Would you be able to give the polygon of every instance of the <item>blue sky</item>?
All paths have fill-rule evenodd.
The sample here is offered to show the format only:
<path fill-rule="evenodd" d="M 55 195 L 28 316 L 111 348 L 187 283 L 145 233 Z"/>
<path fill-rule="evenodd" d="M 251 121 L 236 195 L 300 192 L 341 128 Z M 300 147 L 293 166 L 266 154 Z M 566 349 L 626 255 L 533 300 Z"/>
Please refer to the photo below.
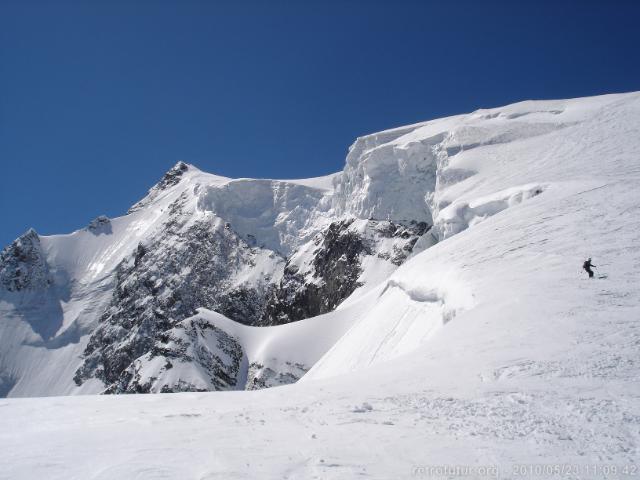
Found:
<path fill-rule="evenodd" d="M 190 162 L 209 172 L 236 177 L 300 178 L 340 171 L 348 147 L 358 135 L 441 116 L 530 99 L 575 97 L 640 89 L 640 2 L 628 1 L 366 1 L 321 2 L 285 1 L 253 2 L 175 1 L 0 1 L 0 244 L 5 245 L 32 225 L 41 234 L 65 233 L 82 227 L 99 214 L 118 216 L 137 200 L 178 160 Z"/>

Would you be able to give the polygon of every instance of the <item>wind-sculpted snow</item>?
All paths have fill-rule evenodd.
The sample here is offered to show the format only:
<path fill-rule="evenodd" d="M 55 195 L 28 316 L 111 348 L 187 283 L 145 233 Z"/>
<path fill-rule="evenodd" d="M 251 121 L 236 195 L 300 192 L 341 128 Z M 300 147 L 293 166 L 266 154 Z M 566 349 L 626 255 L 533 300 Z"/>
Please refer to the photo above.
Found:
<path fill-rule="evenodd" d="M 545 187 L 538 184 L 531 184 L 507 189 L 494 194 L 469 201 L 457 201 L 438 212 L 434 228 L 439 239 L 443 240 L 464 230 L 475 224 L 479 223 L 496 214 L 508 208 L 518 204 L 543 192 Z"/>
<path fill-rule="evenodd" d="M 438 167 L 441 160 L 436 146 L 443 141 L 444 133 L 433 137 L 405 144 L 386 143 L 367 150 L 362 151 L 357 161 L 348 161 L 344 171 L 336 180 L 336 191 L 333 202 L 335 208 L 338 212 L 355 215 L 360 218 L 389 219 L 403 221 L 424 221 L 431 224 L 432 219 L 424 197 L 435 190 Z M 351 150 L 359 152 L 363 149 L 358 145 Z"/>
<path fill-rule="evenodd" d="M 539 110 L 535 112 L 509 112 L 513 107 L 506 107 L 507 112 L 481 113 L 446 118 L 441 120 L 379 133 L 359 138 L 352 147 L 347 158 L 347 164 L 342 174 L 334 180 L 336 192 L 333 198 L 333 205 L 336 211 L 352 214 L 362 218 L 383 218 L 425 221 L 430 224 L 435 223 L 438 212 L 444 207 L 440 205 L 441 197 L 447 188 L 473 177 L 478 172 L 478 166 L 468 162 L 463 154 L 480 148 L 520 142 L 561 130 L 573 124 L 573 117 L 566 119 L 561 116 L 562 109 Z M 515 120 L 526 116 L 529 121 Z"/>
<path fill-rule="evenodd" d="M 307 380 L 328 377 L 369 367 L 412 352 L 426 344 L 435 333 L 459 314 L 473 307 L 474 301 L 469 287 L 462 282 L 443 277 L 424 283 L 408 282 L 394 275 L 374 298 L 368 297 L 368 302 L 375 302 L 375 307 L 340 339 L 327 355 L 317 363 L 305 378 Z"/>
<path fill-rule="evenodd" d="M 283 181 L 265 180 L 238 179 L 219 186 L 209 186 L 198 190 L 198 208 L 204 211 L 210 211 L 229 222 L 242 238 L 259 246 L 288 255 L 317 232 L 318 225 L 313 224 L 328 208 L 325 191 Z"/>
<path fill-rule="evenodd" d="M 480 126 L 472 125 L 463 125 L 450 132 L 443 145 L 448 157 L 452 157 L 461 152 L 481 147 L 507 143 L 547 134 L 565 127 L 564 123 L 542 122 L 521 122 L 510 121 L 495 125 Z M 483 120 L 491 120 L 503 118 L 510 120 L 528 115 L 526 113 L 507 115 L 500 114 L 487 118 L 482 116 Z"/>

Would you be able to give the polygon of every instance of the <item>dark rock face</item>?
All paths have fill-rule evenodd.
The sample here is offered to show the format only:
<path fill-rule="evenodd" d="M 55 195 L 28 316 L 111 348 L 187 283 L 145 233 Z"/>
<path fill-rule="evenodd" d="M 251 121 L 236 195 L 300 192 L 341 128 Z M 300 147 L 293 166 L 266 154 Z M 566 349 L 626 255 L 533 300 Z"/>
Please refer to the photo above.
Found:
<path fill-rule="evenodd" d="M 35 230 L 31 229 L 24 234 L 0 252 L 0 288 L 13 292 L 29 290 L 34 291 L 46 289 L 52 282 L 49 273 L 49 269 L 40 243 L 40 239 Z"/>
<path fill-rule="evenodd" d="M 357 280 L 361 272 L 360 263 L 360 255 L 370 253 L 362 238 L 347 228 L 353 223 L 353 219 L 332 223 L 322 235 L 316 238 L 318 247 L 314 252 L 312 278 L 299 273 L 299 267 L 288 263 L 285 267 L 283 279 L 278 287 L 274 289 L 268 301 L 262 324 L 273 325 L 288 323 L 331 311 L 345 298 L 353 292 L 360 284 Z"/>
<path fill-rule="evenodd" d="M 160 181 L 156 186 L 156 188 L 163 190 L 171 186 L 175 185 L 180 182 L 182 175 L 188 170 L 188 166 L 185 162 L 180 161 L 166 173 Z"/>
<path fill-rule="evenodd" d="M 309 370 L 305 365 L 287 361 L 270 367 L 254 361 L 249 364 L 245 361 L 246 355 L 238 339 L 213 324 L 207 319 L 197 316 L 179 323 L 171 330 L 162 334 L 149 353 L 135 360 L 120 377 L 118 381 L 112 384 L 105 393 L 115 394 L 126 393 L 166 393 L 240 389 L 254 390 L 293 383 L 301 378 Z M 180 369 L 181 377 L 171 375 L 172 369 Z"/>
<path fill-rule="evenodd" d="M 109 218 L 103 215 L 100 215 L 89 223 L 87 230 L 95 235 L 106 234 L 111 234 L 112 232 L 111 222 Z"/>
<path fill-rule="evenodd" d="M 227 390 L 236 388 L 243 358 L 243 349 L 236 339 L 221 329 L 201 318 L 196 318 L 177 324 L 174 328 L 160 336 L 149 353 L 134 361 L 123 373 L 105 392 L 114 394 L 123 393 L 147 393 L 152 392 L 167 393 L 193 391 Z M 194 365 L 199 372 L 205 372 L 205 378 L 192 379 L 188 377 L 174 382 L 162 377 L 164 373 L 172 369 L 176 363 L 184 363 Z M 149 362 L 158 357 L 162 358 L 163 367 L 157 371 L 157 376 L 144 376 L 141 371 Z"/>
<path fill-rule="evenodd" d="M 268 388 L 276 386 L 294 383 L 300 379 L 308 370 L 308 367 L 300 363 L 285 362 L 277 371 L 272 368 L 263 365 L 257 362 L 253 362 L 249 365 L 245 390 L 254 390 Z"/>
<path fill-rule="evenodd" d="M 18 381 L 14 376 L 9 373 L 5 372 L 0 372 L 0 398 L 6 398 L 9 393 Z"/>
<path fill-rule="evenodd" d="M 159 238 L 147 245 L 140 244 L 132 255 L 120 264 L 116 273 L 116 285 L 110 305 L 100 319 L 98 328 L 92 334 L 84 353 L 84 362 L 73 379 L 79 384 L 94 376 L 104 381 L 106 385 L 123 382 L 122 375 L 133 361 L 151 350 L 164 333 L 195 313 L 197 308 L 202 307 L 217 311 L 241 323 L 254 324 L 263 316 L 268 279 L 246 286 L 234 286 L 231 281 L 240 268 L 252 265 L 258 252 L 247 245 L 230 229 L 213 225 L 206 221 L 185 225 L 188 217 L 176 215 L 165 226 L 165 231 Z M 281 259 L 273 258 L 274 268 Z"/>
<path fill-rule="evenodd" d="M 147 205 L 157 197 L 159 193 L 179 183 L 182 179 L 184 175 L 189 169 L 189 166 L 185 162 L 180 161 L 170 169 L 155 186 L 150 189 L 146 197 L 132 206 L 127 213 L 132 213 Z"/>
<path fill-rule="evenodd" d="M 419 238 L 427 232 L 429 227 L 425 222 L 420 222 L 412 221 L 407 225 L 400 224 L 389 221 L 383 221 L 369 220 L 372 227 L 382 238 L 391 239 L 397 239 L 398 241 L 393 243 L 391 251 L 385 251 L 380 248 L 376 256 L 390 261 L 397 266 L 401 265 L 413 251 L 415 245 Z"/>
<path fill-rule="evenodd" d="M 427 225 L 423 222 L 412 222 L 408 227 L 388 221 L 368 220 L 364 228 L 354 229 L 354 218 L 332 223 L 315 241 L 317 247 L 314 251 L 311 268 L 302 273 L 298 265 L 287 263 L 282 280 L 278 286 L 272 290 L 261 323 L 265 325 L 277 325 L 315 316 L 332 311 L 357 288 L 362 285 L 358 280 L 362 272 L 361 261 L 365 255 L 375 255 L 396 265 L 400 265 L 412 251 L 419 237 L 427 231 Z M 384 242 L 389 238 L 392 242 Z M 390 247 L 383 245 L 389 243 Z"/>

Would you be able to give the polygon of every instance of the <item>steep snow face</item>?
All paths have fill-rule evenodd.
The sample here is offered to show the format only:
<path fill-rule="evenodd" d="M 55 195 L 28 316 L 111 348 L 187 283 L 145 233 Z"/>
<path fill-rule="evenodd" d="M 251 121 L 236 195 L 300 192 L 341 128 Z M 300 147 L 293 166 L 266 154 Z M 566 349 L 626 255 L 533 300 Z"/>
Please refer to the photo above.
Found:
<path fill-rule="evenodd" d="M 151 188 L 145 197 L 130 208 L 128 213 L 132 213 L 145 207 L 151 204 L 170 190 L 170 188 L 180 183 L 184 180 L 188 180 L 189 166 L 185 162 L 179 161 L 176 165 L 169 170 L 155 186 Z"/>
<path fill-rule="evenodd" d="M 306 180 L 234 180 L 205 173 L 180 161 L 122 218 L 99 217 L 73 234 L 41 237 L 31 231 L 3 252 L 0 264 L 0 394 L 15 396 L 110 392 L 142 392 L 260 388 L 298 380 L 329 377 L 383 364 L 424 348 L 462 319 L 483 308 L 483 294 L 462 258 L 471 258 L 468 249 L 491 258 L 491 246 L 502 239 L 488 232 L 473 243 L 457 243 L 479 231 L 489 232 L 506 218 L 543 204 L 552 211 L 559 196 L 598 187 L 605 158 L 612 171 L 631 171 L 627 154 L 637 129 L 637 94 L 562 101 L 528 102 L 418 124 L 362 137 L 351 147 L 344 170 L 336 175 Z M 303 349 L 314 343 L 319 330 L 291 337 L 294 325 L 326 319 L 339 317 L 341 328 L 317 356 L 306 356 Z M 260 356 L 251 354 L 250 342 L 268 345 Z M 261 327 L 248 337 L 235 328 L 240 323 L 243 329 Z M 199 308 L 215 311 L 218 316 L 198 315 Z"/>
<path fill-rule="evenodd" d="M 198 208 L 203 211 L 210 211 L 229 222 L 242 238 L 261 247 L 288 255 L 318 232 L 318 228 L 325 223 L 322 220 L 329 207 L 329 199 L 324 190 L 309 187 L 284 181 L 242 179 L 229 182 L 223 185 L 207 186 L 198 190 Z"/>
<path fill-rule="evenodd" d="M 370 218 L 404 220 L 421 220 L 431 224 L 437 223 L 438 216 L 461 192 L 460 187 L 472 185 L 485 176 L 476 174 L 496 166 L 481 164 L 477 161 L 494 146 L 499 146 L 496 151 L 500 153 L 511 150 L 512 146 L 553 133 L 585 121 L 604 100 L 598 98 L 588 108 L 578 101 L 525 102 L 498 109 L 482 110 L 466 115 L 450 117 L 361 137 L 351 147 L 344 172 L 334 179 L 335 191 L 332 201 L 336 212 L 352 214 L 360 218 Z M 436 233 L 441 239 L 451 233 L 441 229 Z M 494 209 L 489 205 L 487 214 Z M 451 216 L 451 208 L 445 215 Z M 471 176 L 476 178 L 466 182 Z M 448 223 L 443 218 L 440 223 Z M 482 213 L 478 217 L 487 215 Z"/>
<path fill-rule="evenodd" d="M 411 275 L 394 275 L 387 282 L 371 292 L 365 297 L 366 301 L 374 305 L 366 316 L 354 323 L 352 328 L 336 342 L 331 351 L 316 363 L 303 381 L 334 376 L 338 374 L 362 370 L 410 353 L 425 345 L 438 331 L 465 311 L 472 309 L 475 303 L 474 296 L 469 284 L 462 279 L 454 278 L 454 272 L 443 270 L 431 270 L 422 263 Z M 409 261 L 409 265 L 416 265 L 417 261 Z M 365 302 L 364 297 L 357 302 Z"/>
<path fill-rule="evenodd" d="M 347 164 L 341 176 L 335 180 L 336 194 L 333 200 L 333 205 L 337 212 L 354 215 L 360 218 L 365 218 L 424 221 L 432 224 L 432 218 L 424 195 L 434 192 L 436 184 L 436 176 L 439 164 L 439 153 L 437 146 L 442 140 L 443 134 L 439 134 L 434 137 L 404 144 L 393 143 L 395 139 L 408 130 L 402 128 L 400 131 L 377 134 L 359 139 L 352 147 L 347 158 Z"/>
<path fill-rule="evenodd" d="M 640 115 L 640 94 L 631 94 L 560 102 L 528 102 L 458 118 L 448 133 L 443 143 L 446 159 L 438 173 L 435 191 L 425 195 L 435 223 L 431 232 L 441 242 L 416 256 L 395 271 L 376 294 L 375 307 L 359 322 L 312 368 L 302 381 L 331 377 L 363 369 L 428 346 L 437 349 L 432 338 L 442 338 L 449 326 L 475 318 L 486 319 L 532 318 L 538 312 L 548 311 L 544 304 L 559 295 L 550 287 L 536 293 L 537 275 L 546 278 L 545 271 L 533 273 L 535 263 L 549 261 L 548 268 L 557 269 L 562 256 L 562 268 L 574 272 L 591 253 L 598 249 L 608 228 L 604 212 L 593 217 L 589 212 L 608 211 L 607 216 L 614 216 L 617 208 L 622 212 L 636 211 L 638 198 L 628 197 L 629 188 L 638 181 L 635 160 L 640 145 L 623 139 L 637 135 Z M 395 143 L 415 140 L 418 135 L 432 135 L 435 126 L 426 125 L 395 139 Z M 619 207 L 609 208 L 612 201 L 600 196 L 599 189 L 617 189 L 621 195 Z M 444 182 L 439 179 L 450 169 L 472 172 Z M 623 243 L 633 242 L 628 220 L 615 227 L 626 232 Z M 580 207 L 583 196 L 593 196 L 586 207 Z M 564 310 L 561 316 L 569 315 L 561 302 L 555 306 Z M 579 278 L 563 280 L 573 285 Z M 531 129 L 526 128 L 525 121 L 532 121 Z"/>
<path fill-rule="evenodd" d="M 448 238 L 508 208 L 516 205 L 543 192 L 546 186 L 535 183 L 526 185 L 513 187 L 485 196 L 468 201 L 456 201 L 439 211 L 434 228 L 434 234 L 441 240 Z"/>

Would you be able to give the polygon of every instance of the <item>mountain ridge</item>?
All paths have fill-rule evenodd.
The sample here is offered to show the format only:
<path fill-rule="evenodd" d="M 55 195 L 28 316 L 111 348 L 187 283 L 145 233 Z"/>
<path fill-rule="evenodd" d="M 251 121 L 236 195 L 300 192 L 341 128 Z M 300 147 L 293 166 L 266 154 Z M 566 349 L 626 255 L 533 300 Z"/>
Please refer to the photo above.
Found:
<path fill-rule="evenodd" d="M 616 122 L 637 104 L 638 93 L 569 100 L 526 102 L 402 127 L 357 138 L 349 151 L 343 172 L 307 180 L 231 179 L 210 174 L 179 161 L 121 218 L 96 217 L 87 227 L 66 235 L 40 236 L 31 230 L 3 251 L 0 264 L 0 316 L 3 320 L 0 350 L 0 390 L 9 396 L 178 391 L 260 387 L 328 375 L 389 359 L 418 348 L 454 317 L 474 307 L 474 294 L 456 281 L 417 288 L 394 278 L 394 272 L 432 247 L 445 243 L 511 209 L 557 195 L 558 189 L 572 191 L 587 186 L 572 166 L 554 165 L 551 157 L 572 148 L 584 149 L 580 135 L 603 118 Z M 396 343 L 362 331 L 356 324 L 369 311 L 361 306 L 366 298 L 383 299 L 390 325 L 408 324 Z M 359 358 L 351 341 L 359 335 L 381 344 L 371 359 Z M 310 356 L 298 344 L 309 344 L 322 329 L 317 320 L 325 321 L 326 337 Z M 252 328 L 271 329 L 249 334 L 230 325 L 228 318 Z M 530 159 L 532 150 L 540 153 L 547 170 L 521 159 Z M 347 322 L 339 313 L 360 304 L 360 312 Z M 395 306 L 408 302 L 411 315 L 398 319 Z M 588 146 L 601 150 L 609 145 L 606 138 Z M 254 349 L 243 343 L 249 338 L 263 347 Z M 314 326 L 290 330 L 297 322 Z M 514 161 L 521 169 L 506 169 Z M 593 171 L 590 163 L 582 175 Z"/>

